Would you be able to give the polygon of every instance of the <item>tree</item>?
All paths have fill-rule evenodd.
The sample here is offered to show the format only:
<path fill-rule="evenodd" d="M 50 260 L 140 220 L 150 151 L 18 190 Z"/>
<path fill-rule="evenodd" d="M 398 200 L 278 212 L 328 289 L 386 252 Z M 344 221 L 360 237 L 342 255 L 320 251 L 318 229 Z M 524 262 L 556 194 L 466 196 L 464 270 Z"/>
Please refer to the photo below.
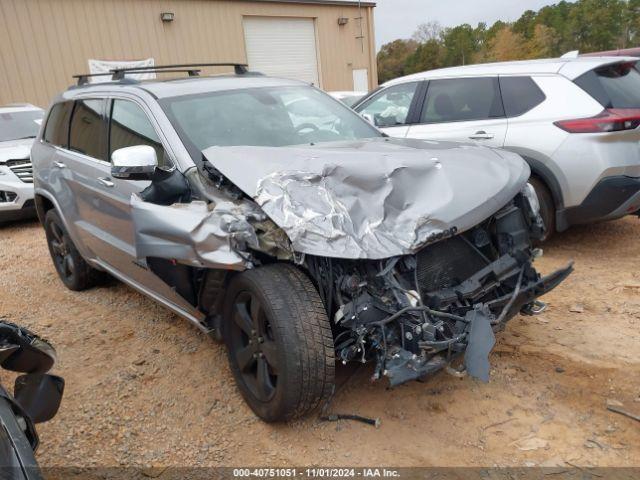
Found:
<path fill-rule="evenodd" d="M 627 17 L 626 28 L 626 41 L 629 46 L 638 45 L 640 42 L 640 0 L 629 0 L 627 6 L 626 19 Z"/>
<path fill-rule="evenodd" d="M 473 63 L 481 63 L 489 61 L 488 58 L 488 51 L 492 42 L 499 31 L 508 26 L 508 24 L 502 21 L 498 20 L 490 27 L 488 29 L 485 23 L 479 23 L 475 33 L 478 42 L 477 51 L 473 58 Z"/>
<path fill-rule="evenodd" d="M 526 50 L 526 58 L 549 58 L 557 56 L 562 53 L 558 52 L 558 45 L 560 37 L 554 29 L 545 25 L 539 24 L 534 27 L 534 31 L 532 37 L 527 43 L 525 48 Z"/>
<path fill-rule="evenodd" d="M 379 55 L 381 81 L 407 73 L 444 67 L 482 62 L 559 56 L 567 51 L 578 50 L 582 53 L 640 46 L 640 0 L 578 0 L 570 2 L 563 0 L 555 4 L 544 7 L 537 11 L 527 10 L 515 22 L 507 23 L 499 20 L 490 26 L 480 22 L 475 28 L 467 24 L 443 29 L 439 23 L 434 21 L 421 24 L 413 35 L 413 40 L 401 40 L 385 45 Z"/>
<path fill-rule="evenodd" d="M 440 23 L 436 21 L 428 21 L 430 22 L 423 23 L 418 26 L 412 37 L 412 39 L 419 43 L 425 43 L 431 40 L 440 40 L 443 32 L 443 29 Z"/>
<path fill-rule="evenodd" d="M 445 29 L 443 35 L 444 51 L 443 60 L 444 66 L 464 65 L 473 62 L 474 55 L 479 49 L 479 42 L 477 36 L 477 32 L 468 24 L 463 24 L 456 27 Z"/>
<path fill-rule="evenodd" d="M 569 32 L 567 27 L 569 14 L 574 5 L 566 1 L 561 1 L 560 3 L 550 6 L 544 7 L 538 11 L 536 18 L 536 24 L 544 25 L 554 29 L 557 33 L 559 37 L 559 42 L 557 46 L 557 51 L 564 53 L 576 48 L 576 43 L 571 32 Z"/>
<path fill-rule="evenodd" d="M 489 47 L 486 54 L 486 60 L 491 61 L 506 61 L 523 59 L 526 55 L 526 51 L 524 37 L 520 34 L 514 32 L 511 27 L 506 26 L 501 29 L 489 43 Z"/>
<path fill-rule="evenodd" d="M 438 68 L 442 65 L 442 58 L 443 50 L 440 42 L 434 38 L 419 45 L 414 53 L 408 57 L 405 70 L 405 74 L 415 73 Z"/>
<path fill-rule="evenodd" d="M 418 46 L 417 42 L 413 40 L 402 40 L 400 39 L 383 45 L 377 56 L 378 70 L 378 79 L 381 84 L 394 78 L 404 75 L 406 61 L 416 50 Z"/>
<path fill-rule="evenodd" d="M 626 46 L 624 41 L 620 42 L 623 37 L 624 25 L 628 22 L 624 15 L 627 3 L 622 0 L 582 0 L 574 4 L 569 14 L 568 23 L 568 28 L 576 42 L 576 48 L 583 52 L 599 51 Z"/>
<path fill-rule="evenodd" d="M 522 35 L 526 39 L 530 39 L 533 37 L 536 24 L 537 13 L 531 10 L 526 10 L 522 15 L 513 25 L 513 31 L 518 34 Z"/>

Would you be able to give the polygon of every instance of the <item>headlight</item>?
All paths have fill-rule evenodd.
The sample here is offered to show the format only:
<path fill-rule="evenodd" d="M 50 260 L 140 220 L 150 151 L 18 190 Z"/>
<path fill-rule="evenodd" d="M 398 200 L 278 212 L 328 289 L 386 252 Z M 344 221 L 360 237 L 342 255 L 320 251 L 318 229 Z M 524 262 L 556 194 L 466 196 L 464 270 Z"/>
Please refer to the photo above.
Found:
<path fill-rule="evenodd" d="M 521 192 L 522 194 L 527 200 L 532 211 L 536 216 L 540 214 L 540 205 L 538 197 L 536 192 L 534 188 L 530 183 L 526 183 L 524 187 Z"/>

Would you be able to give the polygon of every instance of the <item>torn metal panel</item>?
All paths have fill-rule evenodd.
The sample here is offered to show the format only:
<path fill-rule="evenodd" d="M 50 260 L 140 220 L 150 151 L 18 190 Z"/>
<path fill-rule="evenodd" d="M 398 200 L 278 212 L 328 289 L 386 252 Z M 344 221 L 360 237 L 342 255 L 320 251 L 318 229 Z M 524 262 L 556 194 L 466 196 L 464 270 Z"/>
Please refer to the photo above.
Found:
<path fill-rule="evenodd" d="M 258 248 L 259 244 L 255 230 L 249 221 L 260 217 L 260 212 L 251 205 L 246 203 L 237 204 L 229 201 L 220 201 L 211 207 L 204 202 L 196 201 L 186 204 L 176 204 L 169 206 L 158 205 L 142 201 L 139 197 L 133 195 L 131 199 L 131 209 L 135 235 L 136 257 L 141 260 L 150 257 L 171 259 L 191 266 L 242 270 L 252 266 L 246 247 Z"/>
<path fill-rule="evenodd" d="M 366 141 L 333 143 L 283 148 L 259 147 L 210 147 L 203 152 L 208 161 L 220 172 L 255 201 L 274 222 L 287 233 L 295 251 L 320 256 L 355 259 L 361 258 L 378 259 L 413 253 L 424 246 L 473 227 L 509 202 L 523 187 L 530 173 L 527 164 L 517 155 L 477 146 L 446 142 L 432 142 L 397 139 L 371 139 Z"/>

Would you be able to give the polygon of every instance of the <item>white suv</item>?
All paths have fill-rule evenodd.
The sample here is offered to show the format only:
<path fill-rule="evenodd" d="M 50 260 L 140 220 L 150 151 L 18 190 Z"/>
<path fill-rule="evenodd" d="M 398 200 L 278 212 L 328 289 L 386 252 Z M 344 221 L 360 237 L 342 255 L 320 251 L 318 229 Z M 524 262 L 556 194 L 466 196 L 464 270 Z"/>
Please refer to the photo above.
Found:
<path fill-rule="evenodd" d="M 484 64 L 442 69 L 412 75 L 390 81 L 358 103 L 354 109 L 392 136 L 425 139 L 463 141 L 504 148 L 520 154 L 531 166 L 533 184 L 541 201 L 541 211 L 549 235 L 555 231 L 563 231 L 572 225 L 614 219 L 640 210 L 640 73 L 634 68 L 637 58 L 625 57 L 582 57 Z"/>
<path fill-rule="evenodd" d="M 0 222 L 8 221 L 31 217 L 35 217 L 33 178 L 30 154 L 31 147 L 40 127 L 44 113 L 42 109 L 28 104 L 0 106 Z"/>

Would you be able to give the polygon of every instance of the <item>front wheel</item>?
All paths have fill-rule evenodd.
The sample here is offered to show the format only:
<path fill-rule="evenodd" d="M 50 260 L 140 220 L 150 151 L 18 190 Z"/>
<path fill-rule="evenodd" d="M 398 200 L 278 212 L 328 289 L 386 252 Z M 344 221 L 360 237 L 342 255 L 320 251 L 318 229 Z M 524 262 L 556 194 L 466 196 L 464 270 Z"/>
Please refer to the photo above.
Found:
<path fill-rule="evenodd" d="M 333 390 L 335 361 L 333 340 L 329 321 L 323 305 L 315 288 L 308 277 L 295 267 L 287 264 L 276 264 L 242 272 L 234 277 L 227 292 L 224 311 L 223 336 L 228 349 L 229 362 L 240 392 L 250 407 L 259 417 L 268 422 L 281 421 L 304 415 L 315 409 L 328 399 Z"/>
<path fill-rule="evenodd" d="M 546 241 L 555 233 L 556 229 L 555 214 L 556 216 L 555 204 L 550 191 L 542 181 L 535 177 L 531 177 L 528 182 L 533 186 L 539 201 L 540 207 L 540 215 L 542 218 L 545 228 L 545 232 L 544 237 L 540 239 L 540 243 Z"/>

